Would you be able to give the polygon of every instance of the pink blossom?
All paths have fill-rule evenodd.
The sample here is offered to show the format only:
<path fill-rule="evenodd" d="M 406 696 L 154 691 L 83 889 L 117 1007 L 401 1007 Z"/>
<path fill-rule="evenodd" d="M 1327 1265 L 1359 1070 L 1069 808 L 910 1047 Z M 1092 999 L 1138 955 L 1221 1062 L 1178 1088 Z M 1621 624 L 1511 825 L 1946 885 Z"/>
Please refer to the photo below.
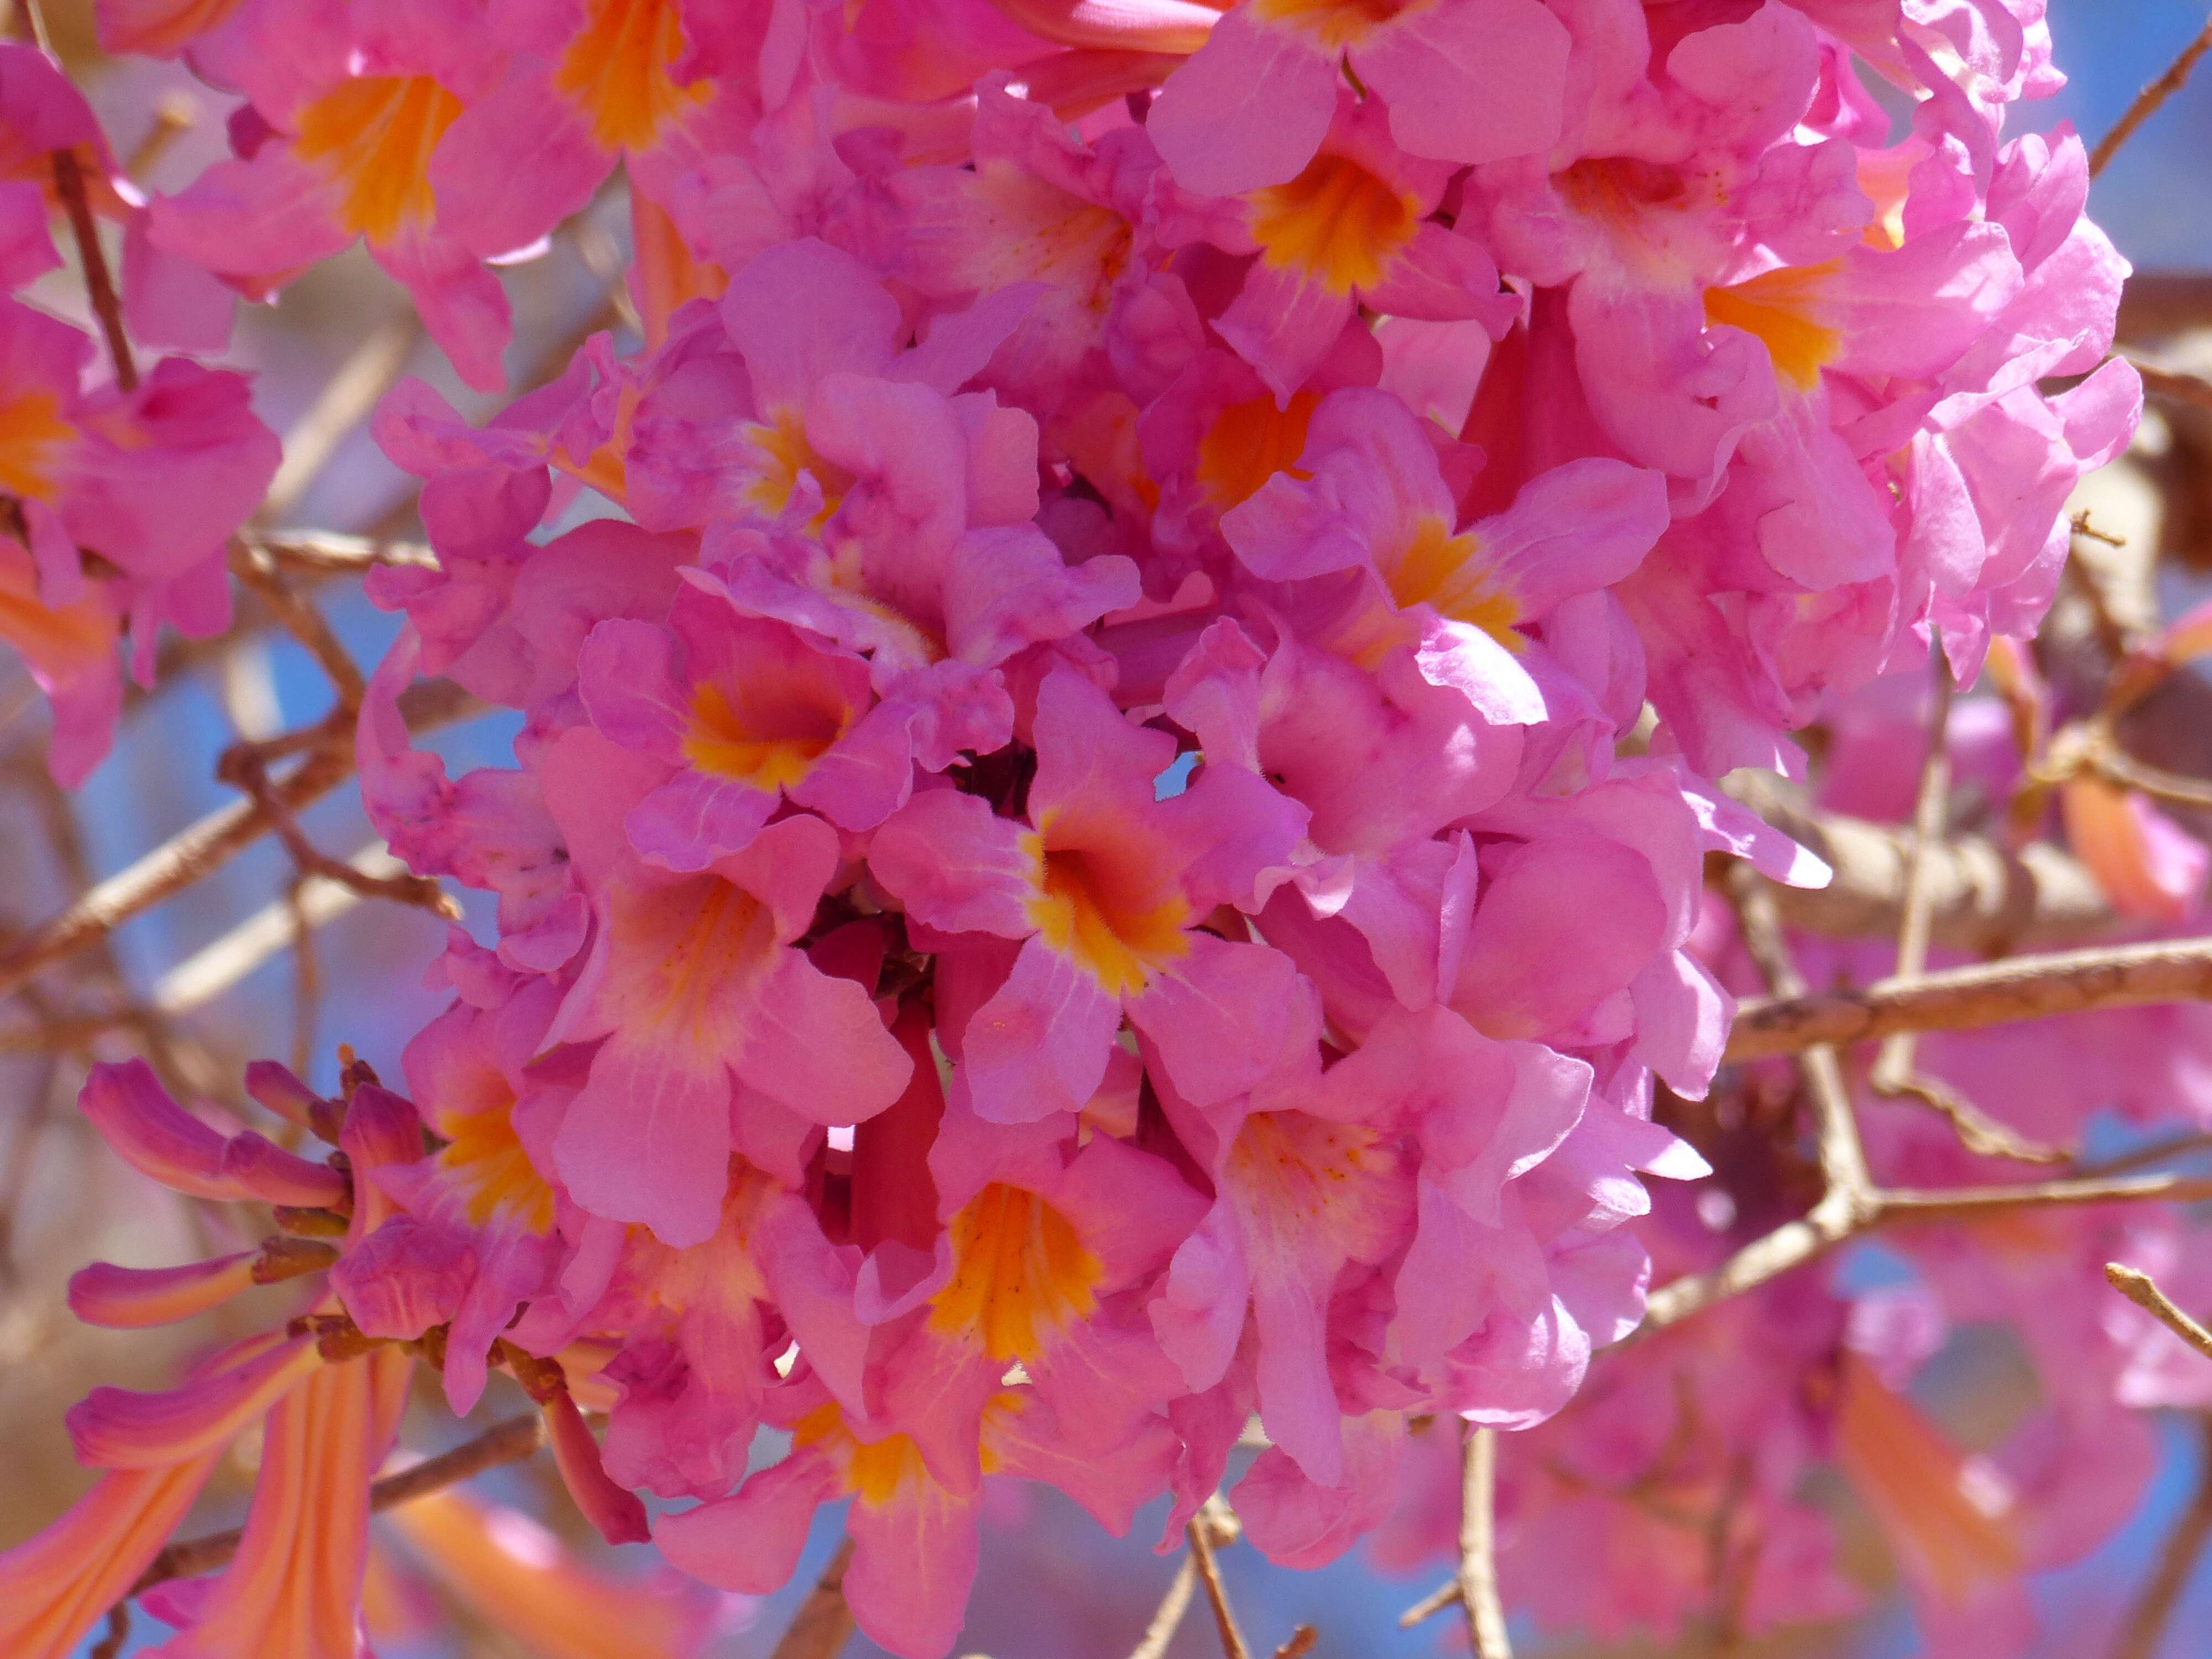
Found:
<path fill-rule="evenodd" d="M 1029 788 L 1026 822 L 994 816 L 985 800 L 945 789 L 921 793 L 876 835 L 871 868 L 917 921 L 951 933 L 981 932 L 1024 942 L 1000 991 L 976 1012 L 960 1042 L 977 1111 L 992 1121 L 1020 1122 L 1078 1108 L 1097 1091 L 1122 1011 L 1160 1050 L 1180 1086 L 1208 1101 L 1247 1087 L 1267 1063 L 1293 975 L 1286 960 L 1261 946 L 1224 941 L 1198 928 L 1216 905 L 1249 901 L 1259 871 L 1285 856 L 1296 831 L 1297 810 L 1249 773 L 1207 768 L 1187 792 L 1160 801 L 1152 782 L 1175 757 L 1172 738 L 1131 726 L 1090 682 L 1066 672 L 1048 678 L 1038 693 L 1039 771 Z M 1219 1010 L 1231 1007 L 1242 1052 L 1223 1047 Z"/>

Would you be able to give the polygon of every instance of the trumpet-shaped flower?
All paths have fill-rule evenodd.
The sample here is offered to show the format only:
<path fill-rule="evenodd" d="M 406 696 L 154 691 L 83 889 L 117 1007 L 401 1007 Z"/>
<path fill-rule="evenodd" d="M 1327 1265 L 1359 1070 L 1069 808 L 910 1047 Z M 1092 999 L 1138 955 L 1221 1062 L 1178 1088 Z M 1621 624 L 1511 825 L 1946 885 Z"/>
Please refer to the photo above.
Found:
<path fill-rule="evenodd" d="M 1268 949 L 1205 931 L 1217 906 L 1250 903 L 1260 872 L 1287 858 L 1300 813 L 1252 773 L 1206 768 L 1186 792 L 1160 800 L 1154 782 L 1176 758 L 1171 738 L 1133 726 L 1091 682 L 1065 671 L 1048 677 L 1037 692 L 1038 772 L 1029 787 L 1025 822 L 996 816 L 984 799 L 948 789 L 921 793 L 876 834 L 870 868 L 917 921 L 949 933 L 979 932 L 1024 942 L 1002 988 L 974 1014 L 958 1042 L 977 1111 L 988 1120 L 1018 1123 L 1079 1108 L 1097 1091 L 1123 1012 L 1160 1051 L 1179 1088 L 1210 1102 L 1250 1085 L 1272 1056 L 1295 976 L 1287 961 Z"/>

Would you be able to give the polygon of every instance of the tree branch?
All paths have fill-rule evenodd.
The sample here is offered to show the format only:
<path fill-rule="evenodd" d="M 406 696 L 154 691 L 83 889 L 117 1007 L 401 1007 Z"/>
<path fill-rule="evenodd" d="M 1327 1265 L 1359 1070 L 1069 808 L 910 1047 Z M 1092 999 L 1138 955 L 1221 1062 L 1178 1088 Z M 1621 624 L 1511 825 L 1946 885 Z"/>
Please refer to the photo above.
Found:
<path fill-rule="evenodd" d="M 772 1652 L 771 1659 L 830 1659 L 842 1650 L 855 1629 L 855 1623 L 842 1585 L 854 1551 L 854 1542 L 849 1534 L 842 1542 Z"/>
<path fill-rule="evenodd" d="M 2105 1271 L 2108 1282 L 2130 1301 L 2153 1315 L 2203 1357 L 2212 1359 L 2212 1334 L 2165 1296 L 2148 1275 L 2118 1262 L 2107 1262 Z"/>
<path fill-rule="evenodd" d="M 73 150 L 61 149 L 52 152 L 52 165 L 57 191 L 64 204 L 79 253 L 81 267 L 88 300 L 101 327 L 113 362 L 117 383 L 125 392 L 136 392 L 140 382 L 135 359 L 125 327 L 121 306 L 99 238 L 97 224 L 89 202 L 82 165 Z"/>
<path fill-rule="evenodd" d="M 1497 1431 L 1469 1423 L 1463 1429 L 1462 1513 L 1459 1539 L 1459 1561 L 1455 1582 L 1475 1659 L 1512 1659 L 1495 1563 L 1495 1487 Z"/>
<path fill-rule="evenodd" d="M 98 884 L 0 954 L 0 996 L 14 992 L 52 963 L 93 945 L 121 923 L 173 896 L 228 860 L 275 826 L 275 820 L 264 803 L 248 800 L 233 803 L 204 817 L 118 873 Z M 271 787 L 275 800 L 295 813 L 335 788 L 354 772 L 350 740 L 315 749 L 302 765 Z M 402 710 L 412 732 L 426 732 L 479 713 L 485 705 L 450 683 L 432 680 L 410 688 L 401 698 Z"/>
<path fill-rule="evenodd" d="M 2196 1494 L 2168 1536 L 2156 1565 L 2129 1610 L 2115 1638 L 2110 1659 L 2153 1659 L 2162 1635 L 2209 1540 L 2212 1540 L 2212 1419 L 2200 1418 L 2200 1477 Z"/>
<path fill-rule="evenodd" d="M 507 1419 L 471 1441 L 373 1483 L 369 1493 L 369 1509 L 377 1513 L 468 1480 L 488 1468 L 529 1458 L 544 1443 L 543 1418 L 534 1413 Z M 127 1593 L 132 1598 L 159 1583 L 175 1577 L 199 1576 L 219 1568 L 234 1555 L 244 1535 L 240 1528 L 176 1542 L 166 1547 Z"/>
<path fill-rule="evenodd" d="M 2121 923 L 2100 884 L 2085 866 L 2053 845 L 2037 842 L 2014 852 L 1984 836 L 1955 835 L 1929 846 L 1924 863 L 1931 942 L 1980 954 L 2027 946 L 2075 944 L 2108 934 Z M 1774 902 L 1790 926 L 1832 937 L 1894 937 L 1903 917 L 1910 859 L 1911 831 L 1814 809 L 1802 790 L 1771 773 L 1746 770 L 1730 775 L 1724 783 L 1730 796 L 1830 863 L 1834 878 L 1821 890 L 1778 889 Z"/>
<path fill-rule="evenodd" d="M 1249 1649 L 1237 1626 L 1218 1569 L 1205 1516 L 1194 1516 L 1186 1528 L 1191 1554 L 1206 1592 L 1225 1659 L 1251 1659 Z"/>
<path fill-rule="evenodd" d="M 1727 1049 L 1727 1059 L 1740 1061 L 1791 1053 L 1817 1044 L 1844 1044 L 1879 1039 L 1899 1032 L 1963 1030 L 2100 1009 L 2212 998 L 2212 939 L 2153 942 L 2027 957 L 1929 974 L 1912 981 L 1881 981 L 1863 988 L 1751 1000 L 1741 1006 Z"/>
<path fill-rule="evenodd" d="M 2130 138 L 2185 82 L 2197 61 L 2212 46 L 2212 19 L 2205 26 L 2160 76 L 2144 87 L 2114 127 L 2098 143 L 2089 156 L 2088 173 L 2092 179 L 2100 175 Z"/>

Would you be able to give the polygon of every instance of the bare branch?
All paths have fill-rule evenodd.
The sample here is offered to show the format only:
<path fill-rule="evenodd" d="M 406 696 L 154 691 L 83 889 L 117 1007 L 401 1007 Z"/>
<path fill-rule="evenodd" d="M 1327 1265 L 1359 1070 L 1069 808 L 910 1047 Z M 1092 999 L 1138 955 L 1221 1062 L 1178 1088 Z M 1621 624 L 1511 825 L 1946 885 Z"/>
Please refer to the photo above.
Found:
<path fill-rule="evenodd" d="M 1164 1659 L 1194 1594 L 1198 1580 L 1198 1570 L 1194 1555 L 1186 1551 L 1167 1590 L 1129 1659 Z"/>
<path fill-rule="evenodd" d="M 1872 1187 L 1840 1065 L 1832 1048 L 1817 1041 L 1800 1046 L 1800 1062 L 1815 1115 L 1820 1161 L 1830 1194 L 1844 1194 L 1845 1210 L 1853 1210 Z M 1745 943 L 1778 997 L 1805 1000 L 1807 987 L 1789 949 L 1776 902 L 1776 888 L 1762 880 L 1747 864 L 1737 863 L 1729 872 L 1728 886 Z"/>
<path fill-rule="evenodd" d="M 1895 1032 L 1964 1030 L 2084 1011 L 2212 998 L 2212 939 L 2145 943 L 2025 957 L 1927 975 L 1916 981 L 1881 981 L 1868 988 L 1753 1000 L 1742 1004 L 1731 1034 L 1726 1057 L 1739 1061 L 1790 1053 L 1816 1044 L 1841 1044 L 1879 1039 Z"/>
<path fill-rule="evenodd" d="M 72 149 L 52 151 L 51 161 L 57 191 L 64 207 L 79 253 L 82 276 L 89 303 L 99 321 L 112 358 L 118 386 L 125 392 L 137 391 L 140 378 L 125 325 L 121 305 L 100 241 L 97 224 L 88 198 L 82 163 Z"/>
<path fill-rule="evenodd" d="M 14 992 L 49 965 L 94 945 L 121 923 L 173 896 L 236 854 L 274 827 L 274 820 L 264 803 L 242 800 L 211 813 L 122 871 L 95 885 L 0 955 L 0 996 Z M 300 768 L 271 787 L 276 801 L 295 812 L 338 787 L 354 770 L 350 742 L 317 749 Z M 479 713 L 485 706 L 449 683 L 432 681 L 410 689 L 400 702 L 411 731 L 422 732 Z"/>
<path fill-rule="evenodd" d="M 1215 1560 L 1210 1529 L 1203 1516 L 1194 1516 L 1185 1527 L 1190 1549 L 1213 1613 L 1224 1659 L 1251 1659 L 1250 1652 L 1238 1627 Z"/>
<path fill-rule="evenodd" d="M 830 1659 L 843 1648 L 856 1626 L 842 1587 L 854 1551 L 854 1541 L 848 1534 L 842 1541 L 773 1650 L 772 1659 Z"/>
<path fill-rule="evenodd" d="M 1968 1098 L 1937 1077 L 1917 1072 L 1890 1080 L 1883 1093 L 1916 1100 L 1945 1116 L 1963 1146 L 1978 1156 L 2045 1165 L 2065 1164 L 2075 1156 L 2070 1149 L 2031 1139 L 1981 1109 Z"/>
<path fill-rule="evenodd" d="M 369 1492 L 369 1510 L 378 1513 L 464 1481 L 489 1468 L 530 1457 L 544 1443 L 543 1418 L 533 1413 L 507 1419 L 469 1442 L 374 1482 Z M 200 1576 L 222 1565 L 235 1554 L 242 1538 L 242 1529 L 234 1528 L 171 1544 L 162 1550 L 128 1593 L 132 1598 L 168 1578 Z"/>
<path fill-rule="evenodd" d="M 283 519 L 300 502 L 345 439 L 370 414 L 380 397 L 399 376 L 423 331 L 414 310 L 407 307 L 363 337 L 319 392 L 312 405 L 283 434 L 282 460 L 256 516 L 264 522 Z"/>
<path fill-rule="evenodd" d="M 128 1601 L 119 1602 L 110 1610 L 106 1629 L 100 1639 L 87 1654 L 87 1659 L 118 1659 L 128 1644 L 132 1623 Z"/>
<path fill-rule="evenodd" d="M 2146 395 L 2169 402 L 2204 409 L 2212 409 L 2212 383 L 2193 374 L 2160 368 L 2130 356 L 2129 360 L 2141 378 Z"/>
<path fill-rule="evenodd" d="M 415 542 L 377 539 L 319 531 L 287 531 L 264 534 L 242 533 L 239 541 L 282 568 L 319 574 L 356 574 L 380 566 L 438 568 L 436 555 L 425 544 Z"/>
<path fill-rule="evenodd" d="M 2105 1271 L 2108 1282 L 2124 1297 L 2154 1316 L 2205 1358 L 2212 1359 L 2212 1334 L 2166 1297 L 2148 1275 L 2118 1262 L 2107 1262 Z"/>
<path fill-rule="evenodd" d="M 2054 846 L 2038 842 L 2015 852 L 1983 836 L 1957 835 L 1930 847 L 1925 862 L 1931 942 L 1980 954 L 2017 948 L 2075 944 L 2108 934 L 2120 924 L 2103 890 L 2086 866 Z M 1775 903 L 1790 926 L 1833 937 L 1894 936 L 1902 920 L 1909 859 L 1910 831 L 1814 809 L 1802 790 L 1772 774 L 1746 770 L 1729 775 L 1728 793 L 1828 862 L 1835 876 L 1824 889 L 1778 889 Z"/>
<path fill-rule="evenodd" d="M 330 681 L 342 707 L 349 712 L 358 708 L 367 687 L 361 669 L 329 628 L 327 622 L 312 603 L 292 592 L 267 554 L 243 541 L 233 541 L 228 553 L 232 574 L 261 599 L 284 629 L 308 651 Z"/>
<path fill-rule="evenodd" d="M 1475 1659 L 1512 1659 L 1496 1570 L 1494 1500 L 1497 1449 L 1497 1431 L 1469 1423 L 1463 1427 L 1462 1512 L 1456 1583 Z"/>
<path fill-rule="evenodd" d="M 205 1004 L 231 988 L 264 963 L 293 945 L 300 921 L 313 929 L 324 927 L 359 903 L 362 896 L 346 884 L 319 881 L 304 884 L 296 902 L 282 899 L 262 908 L 160 976 L 149 996 L 154 1008 L 167 1013 L 181 1013 Z M 362 873 L 380 877 L 400 873 L 406 868 L 377 841 L 356 851 L 347 861 Z"/>
<path fill-rule="evenodd" d="M 2197 61 L 2212 46 L 2212 18 L 2160 76 L 2144 87 L 2115 126 L 2098 143 L 2089 156 L 2088 171 L 2091 179 L 2098 177 L 2129 139 L 2185 82 Z"/>
<path fill-rule="evenodd" d="M 2110 1659 L 2153 1659 L 2162 1635 L 2212 1534 L 2212 1419 L 2200 1418 L 2200 1474 L 2197 1492 L 2168 1536 L 2154 1569 L 2133 1602 L 2115 1638 Z"/>
<path fill-rule="evenodd" d="M 1884 1189 L 1876 1195 L 1877 1218 L 1881 1222 L 1972 1220 L 1991 1214 L 2026 1208 L 2144 1201 L 2194 1202 L 2212 1197 L 2212 1177 L 2162 1175 L 2130 1178 L 2090 1179 L 2067 1178 L 2037 1183 L 1998 1184 L 1947 1190 L 1901 1188 Z"/>

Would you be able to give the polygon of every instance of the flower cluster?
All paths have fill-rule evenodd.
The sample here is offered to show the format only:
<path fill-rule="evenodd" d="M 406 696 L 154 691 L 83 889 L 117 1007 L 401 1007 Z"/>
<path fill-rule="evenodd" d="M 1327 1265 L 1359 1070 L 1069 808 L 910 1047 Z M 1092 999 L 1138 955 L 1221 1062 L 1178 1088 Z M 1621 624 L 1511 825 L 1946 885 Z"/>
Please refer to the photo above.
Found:
<path fill-rule="evenodd" d="M 277 438 L 250 410 L 247 379 L 177 355 L 163 357 L 143 378 L 128 356 L 95 381 L 94 337 L 18 296 L 63 262 L 52 233 L 81 214 L 86 237 L 102 219 L 123 227 L 123 288 L 111 309 L 140 342 L 196 349 L 220 349 L 228 336 L 231 297 L 212 275 L 153 242 L 147 202 L 124 176 L 88 105 L 48 58 L 31 46 L 0 40 L 0 640 L 21 656 L 54 708 L 52 769 L 64 786 L 79 784 L 107 753 L 122 695 L 118 644 L 127 634 L 131 671 L 141 684 L 151 683 L 162 625 L 197 638 L 221 633 L 232 614 L 225 547 L 264 495 L 280 459 Z"/>
<path fill-rule="evenodd" d="M 1797 883 L 1822 871 L 1710 783 L 1734 766 L 1796 764 L 1789 734 L 1826 698 L 1936 644 L 1970 676 L 1994 638 L 2032 630 L 2064 557 L 2063 496 L 2131 431 L 2139 387 L 2107 351 L 2123 263 L 2082 215 L 2085 158 L 2070 135 L 2002 140 L 2005 106 L 2057 84 L 2032 4 L 1644 6 L 1636 0 L 1286 0 L 723 6 L 696 0 L 244 0 L 222 6 L 109 0 L 110 45 L 183 54 L 240 104 L 230 159 L 145 210 L 150 246 L 252 295 L 363 237 L 468 381 L 498 387 L 508 319 L 493 264 L 528 251 L 623 165 L 631 195 L 641 350 L 595 337 L 562 375 L 478 428 L 412 381 L 376 417 L 385 453 L 415 477 L 438 568 L 378 571 L 371 595 L 407 620 L 362 704 L 357 751 L 370 815 L 410 867 L 496 896 L 496 939 L 456 933 L 436 970 L 455 1000 L 407 1049 L 412 1109 L 363 1083 L 345 1106 L 406 1119 L 406 1152 L 349 1153 L 352 1230 L 330 1277 L 330 1338 L 226 1361 L 203 1383 L 241 1421 L 240 1366 L 329 1389 L 397 1350 L 432 1358 L 459 1412 L 504 1364 L 555 1399 L 573 1484 L 613 1536 L 643 1531 L 648 1492 L 665 1553 L 714 1585 L 764 1593 L 789 1577 L 816 1506 L 850 1497 L 848 1601 L 869 1636 L 912 1659 L 947 1653 L 963 1621 L 987 1474 L 1056 1486 L 1116 1531 L 1166 1492 L 1170 1540 L 1216 1487 L 1254 1413 L 1268 1443 L 1233 1493 L 1249 1537 L 1279 1563 L 1328 1561 L 1391 1510 L 1417 1419 L 1535 1425 L 1644 1311 L 1645 1176 L 1699 1176 L 1706 1161 L 1650 1117 L 1655 1084 L 1698 1098 L 1718 1066 L 1732 1001 L 1691 947 L 1706 854 L 1729 851 Z M 398 696 L 420 674 L 521 714 L 515 766 L 453 776 L 410 743 Z M 576 1425 L 568 1382 L 609 1405 L 603 1457 Z M 1915 100 L 1896 142 L 1869 73 Z M 782 1460 L 747 1473 L 763 1424 L 787 1432 Z"/>
<path fill-rule="evenodd" d="M 1896 1561 L 1928 1652 L 2014 1656 L 2103 1640 L 2111 1610 L 2037 1608 L 2024 1576 L 2078 1562 L 2136 1515 L 2160 1467 L 2150 1407 L 2203 1407 L 2212 1393 L 2203 1358 L 2112 1292 L 2102 1269 L 2114 1259 L 2148 1269 L 2194 1307 L 2210 1288 L 2185 1215 L 2170 1206 L 2108 1203 L 2063 1212 L 2024 1207 L 1892 1230 L 1880 1265 L 1771 1283 L 1613 1355 L 1570 1407 L 1516 1445 L 1499 1491 L 1500 1565 L 1540 1626 L 1601 1637 L 1715 1631 L 1733 1638 L 1861 1611 L 1869 1599 L 1837 1504 L 1819 1488 L 1838 1475 Z M 2009 1137 L 2010 1165 L 1969 1149 L 1951 1123 L 1916 1101 L 1885 1098 L 1854 1070 L 1854 1108 L 1874 1170 L 1900 1188 L 1966 1194 L 2014 1182 L 2039 1150 L 2104 1143 L 2153 1151 L 2212 1121 L 2201 1080 L 2212 1057 L 2212 1012 L 2187 1004 L 2097 1012 L 1922 1039 L 1921 1071 Z M 1642 1231 L 1661 1278 L 1708 1270 L 1812 1202 L 1820 1173 L 1764 1121 L 1790 1097 L 1789 1067 L 1764 1062 L 1741 1068 L 1680 1121 L 1714 1167 L 1707 1179 L 1660 1188 Z M 1909 820 L 1929 728 L 1922 676 L 1888 676 L 1830 705 L 1821 801 L 1832 811 L 1875 821 Z M 2120 823 L 2091 842 L 2074 804 L 2051 806 L 2123 915 L 2171 925 L 2203 886 L 2203 846 L 2135 794 Z M 1374 1536 L 1377 1558 L 1396 1566 L 1455 1551 L 1460 1474 L 1443 1436 L 1417 1445 L 1398 1511 Z M 2019 696 L 1964 699 L 1950 713 L 1947 752 L 1955 776 L 1996 815 L 2023 790 Z M 1800 935 L 1792 949 L 1816 982 L 1870 981 L 1888 969 L 1891 945 Z M 1726 904 L 1707 902 L 1690 946 L 1727 986 L 1747 994 L 1760 982 Z M 1945 1413 L 1937 1358 L 1974 1374 L 1984 1411 Z M 2171 657 L 2191 638 L 2188 617 L 2146 646 L 2145 657 Z M 2197 872 L 2149 907 L 2159 871 L 2195 860 Z M 2047 728 L 2048 691 L 2030 700 Z"/>

